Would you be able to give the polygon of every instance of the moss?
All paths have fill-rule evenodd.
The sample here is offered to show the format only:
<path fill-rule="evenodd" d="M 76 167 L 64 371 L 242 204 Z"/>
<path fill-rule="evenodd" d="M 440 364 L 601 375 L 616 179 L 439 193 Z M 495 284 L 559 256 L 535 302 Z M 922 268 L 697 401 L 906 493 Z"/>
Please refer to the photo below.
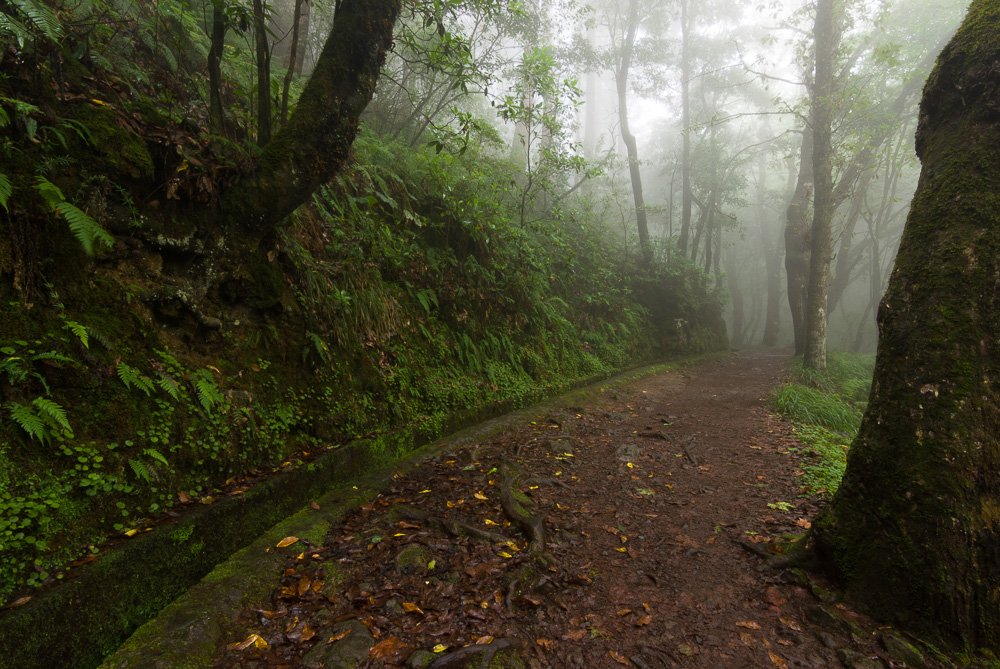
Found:
<path fill-rule="evenodd" d="M 153 161 L 144 139 L 118 125 L 115 112 L 108 108 L 84 103 L 76 109 L 76 118 L 88 128 L 92 141 L 92 147 L 101 157 L 105 170 L 93 170 L 109 172 L 114 175 L 123 175 L 136 179 L 152 177 L 154 173 Z"/>

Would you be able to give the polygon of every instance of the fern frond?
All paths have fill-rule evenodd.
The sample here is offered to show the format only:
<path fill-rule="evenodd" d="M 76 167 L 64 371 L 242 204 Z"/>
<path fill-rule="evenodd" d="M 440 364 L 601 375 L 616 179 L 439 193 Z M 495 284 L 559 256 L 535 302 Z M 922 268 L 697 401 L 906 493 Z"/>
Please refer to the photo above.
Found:
<path fill-rule="evenodd" d="M 117 368 L 118 376 L 129 390 L 136 388 L 143 391 L 148 397 L 153 389 L 153 384 L 150 379 L 141 375 L 138 370 L 124 363 L 117 363 Z"/>
<path fill-rule="evenodd" d="M 13 421 L 33 439 L 45 444 L 48 440 L 48 430 L 45 422 L 30 406 L 26 406 L 15 402 L 10 402 L 7 407 Z"/>
<path fill-rule="evenodd" d="M 159 379 L 156 380 L 157 385 L 167 393 L 175 401 L 179 399 L 180 387 L 178 383 L 172 378 L 163 374 L 161 374 Z"/>
<path fill-rule="evenodd" d="M 65 323 L 65 327 L 75 334 L 85 348 L 89 348 L 89 335 L 87 327 L 74 321 L 66 320 Z"/>
<path fill-rule="evenodd" d="M 152 478 L 146 465 L 140 460 L 130 458 L 128 462 L 137 478 L 147 482 L 150 482 Z"/>
<path fill-rule="evenodd" d="M 12 185 L 8 177 L 0 172 L 0 205 L 7 211 L 9 211 L 7 203 L 13 191 Z"/>
<path fill-rule="evenodd" d="M 94 241 L 102 242 L 108 249 L 114 246 L 114 238 L 106 231 L 92 218 L 76 206 L 64 201 L 55 205 L 55 210 L 62 215 L 69 225 L 71 230 L 88 255 L 93 255 Z"/>
<path fill-rule="evenodd" d="M 36 0 L 11 0 L 11 2 L 27 16 L 32 25 L 36 28 L 48 39 L 53 42 L 58 42 L 62 35 L 63 25 L 54 12 L 49 8 Z"/>
<path fill-rule="evenodd" d="M 195 387 L 197 396 L 202 406 L 206 411 L 210 411 L 213 406 L 224 401 L 224 397 L 215 382 L 210 373 L 206 370 L 197 370 L 193 375 L 193 380 Z"/>
<path fill-rule="evenodd" d="M 144 449 L 144 454 L 156 460 L 166 466 L 169 466 L 169 463 L 165 457 L 161 453 L 156 450 L 151 448 Z"/>
<path fill-rule="evenodd" d="M 69 435 L 73 433 L 65 409 L 60 405 L 52 400 L 43 397 L 39 397 L 34 399 L 32 403 L 36 409 L 36 413 L 44 420 L 61 428 Z"/>

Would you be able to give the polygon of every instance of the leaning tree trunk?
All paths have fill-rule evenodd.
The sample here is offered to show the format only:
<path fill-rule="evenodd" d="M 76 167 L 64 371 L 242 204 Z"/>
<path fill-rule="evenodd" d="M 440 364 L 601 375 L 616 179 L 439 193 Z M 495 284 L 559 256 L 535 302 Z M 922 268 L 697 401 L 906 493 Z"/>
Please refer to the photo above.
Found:
<path fill-rule="evenodd" d="M 963 26 L 942 53 L 924 91 L 916 145 L 922 171 L 887 292 L 879 308 L 880 341 L 870 404 L 850 453 L 845 477 L 831 507 L 814 524 L 817 549 L 856 598 L 885 620 L 913 627 L 969 648 L 1000 650 L 1000 592 L 996 586 L 1000 565 L 1000 185 L 1000 67 L 1000 43 L 994 38 L 1000 29 L 1000 0 L 973 0 Z"/>
<path fill-rule="evenodd" d="M 627 31 L 616 79 L 618 97 L 621 135 L 626 146 L 631 182 L 636 213 L 637 228 L 640 247 L 644 264 L 649 265 L 652 260 L 653 253 L 649 237 L 647 214 L 643 193 L 636 139 L 630 129 L 627 102 L 627 89 L 629 72 L 633 57 L 634 43 L 640 19 L 638 8 L 639 0 L 630 0 Z"/>
<path fill-rule="evenodd" d="M 394 24 L 401 8 L 401 0 L 343 0 L 338 5 L 335 22 L 293 114 L 260 155 L 254 173 L 228 190 L 223 199 L 223 222 L 239 226 L 254 237 L 261 238 L 279 224 L 300 205 L 306 202 L 319 185 L 331 178 L 344 163 L 359 128 L 359 117 L 373 95 L 386 54 L 392 42 Z"/>

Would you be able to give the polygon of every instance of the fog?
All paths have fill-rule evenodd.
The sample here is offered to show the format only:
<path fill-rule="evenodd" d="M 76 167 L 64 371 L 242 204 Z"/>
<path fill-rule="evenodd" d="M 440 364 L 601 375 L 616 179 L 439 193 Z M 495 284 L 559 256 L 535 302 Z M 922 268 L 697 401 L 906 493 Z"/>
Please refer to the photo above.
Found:
<path fill-rule="evenodd" d="M 727 318 L 732 345 L 802 346 L 813 211 L 812 158 L 803 170 L 803 139 L 814 137 L 813 111 L 820 100 L 830 114 L 833 219 L 827 291 L 827 338 L 830 349 L 872 351 L 877 341 L 875 315 L 890 269 L 920 168 L 913 146 L 921 88 L 939 50 L 957 27 L 968 3 L 964 0 L 836 0 L 828 95 L 819 96 L 816 83 L 816 4 L 776 0 L 750 4 L 734 0 L 530 0 L 516 4 L 477 0 L 451 3 L 435 25 L 414 12 L 408 37 L 398 41 L 367 123 L 413 144 L 428 142 L 439 150 L 459 151 L 471 141 L 513 161 L 520 169 L 521 225 L 534 225 L 546 217 L 540 210 L 571 203 L 591 213 L 635 257 L 697 264 L 717 289 L 728 294 Z M 446 36 L 444 49 L 464 48 L 464 57 L 448 67 L 435 67 L 408 59 L 406 45 Z M 316 32 L 322 34 L 324 6 L 316 2 L 311 13 Z"/>

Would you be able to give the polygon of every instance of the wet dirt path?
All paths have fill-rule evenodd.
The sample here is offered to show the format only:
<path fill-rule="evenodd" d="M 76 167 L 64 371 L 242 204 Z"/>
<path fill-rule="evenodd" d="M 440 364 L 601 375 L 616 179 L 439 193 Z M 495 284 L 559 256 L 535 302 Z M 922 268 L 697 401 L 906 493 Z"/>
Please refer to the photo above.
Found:
<path fill-rule="evenodd" d="M 349 516 L 321 547 L 308 547 L 292 558 L 267 610 L 246 610 L 230 644 L 216 653 L 217 667 L 428 666 L 473 667 L 502 647 L 532 667 L 903 667 L 876 646 L 872 623 L 843 606 L 819 601 L 828 595 L 794 573 L 774 571 L 738 541 L 763 544 L 767 539 L 804 532 L 817 507 L 799 496 L 799 456 L 790 426 L 769 413 L 768 396 L 780 381 L 789 351 L 754 349 L 642 378 L 601 392 L 591 400 L 549 412 L 488 440 L 438 455 L 407 476 L 401 476 L 373 502 Z M 505 486 L 523 500 L 527 513 L 544 518 L 546 557 L 534 556 L 503 501 Z M 267 647 L 235 645 L 257 633 Z"/>

